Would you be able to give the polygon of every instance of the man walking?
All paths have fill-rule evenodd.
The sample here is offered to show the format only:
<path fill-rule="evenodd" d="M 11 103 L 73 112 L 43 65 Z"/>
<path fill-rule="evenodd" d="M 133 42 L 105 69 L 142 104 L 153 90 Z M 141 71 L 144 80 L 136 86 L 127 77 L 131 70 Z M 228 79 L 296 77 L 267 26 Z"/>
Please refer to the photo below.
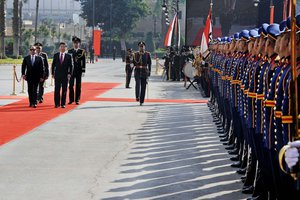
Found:
<path fill-rule="evenodd" d="M 65 109 L 66 101 L 66 97 L 68 82 L 68 80 L 70 80 L 72 74 L 73 68 L 72 56 L 69 54 L 65 53 L 66 49 L 66 43 L 62 42 L 60 44 L 59 51 L 61 52 L 56 53 L 53 58 L 52 69 L 52 76 L 55 80 L 55 89 L 54 93 L 55 108 L 57 108 L 60 106 Z M 60 90 L 62 90 L 62 93 L 60 93 Z"/>
<path fill-rule="evenodd" d="M 73 44 L 73 48 L 68 51 L 68 53 L 72 55 L 74 66 L 74 68 L 72 76 L 69 83 L 69 103 L 67 104 L 72 104 L 74 101 L 75 100 L 76 104 L 79 105 L 79 103 L 81 95 L 81 87 L 82 77 L 84 76 L 86 67 L 86 61 L 85 52 L 84 50 L 79 48 L 79 46 L 81 42 L 80 38 L 79 38 L 75 36 L 72 39 Z M 76 86 L 75 95 L 74 92 L 74 85 L 76 79 Z"/>
<path fill-rule="evenodd" d="M 30 54 L 23 59 L 22 68 L 22 78 L 27 81 L 28 87 L 29 102 L 29 106 L 35 108 L 37 107 L 37 91 L 38 85 L 39 83 L 44 81 L 44 64 L 42 59 L 40 56 L 36 55 L 36 50 L 35 46 L 31 46 L 30 49 Z"/>
<path fill-rule="evenodd" d="M 42 52 L 42 47 L 44 46 L 40 43 L 38 42 L 34 44 L 34 45 L 36 49 L 36 55 L 42 57 L 44 63 L 44 67 L 45 71 L 43 79 L 45 80 L 41 82 L 40 82 L 38 86 L 38 90 L 37 99 L 39 103 L 43 103 L 44 87 L 45 81 L 48 79 L 49 75 L 49 70 L 48 57 L 46 53 Z"/>
<path fill-rule="evenodd" d="M 140 106 L 142 106 L 144 102 L 146 89 L 147 81 L 148 77 L 150 77 L 151 73 L 151 64 L 152 64 L 151 60 L 151 56 L 149 52 L 145 51 L 145 42 L 140 42 L 138 43 L 139 49 L 139 51 L 134 54 L 134 60 L 135 72 L 134 72 L 136 84 L 136 101 L 138 101 L 140 102 Z"/>

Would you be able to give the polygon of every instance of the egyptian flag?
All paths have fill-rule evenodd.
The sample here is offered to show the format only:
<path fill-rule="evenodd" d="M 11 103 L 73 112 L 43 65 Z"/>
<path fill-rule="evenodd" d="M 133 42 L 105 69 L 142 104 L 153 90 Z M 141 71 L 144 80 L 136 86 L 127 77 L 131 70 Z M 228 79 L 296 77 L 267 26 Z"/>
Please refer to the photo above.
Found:
<path fill-rule="evenodd" d="M 178 14 L 176 14 L 173 19 L 172 22 L 169 27 L 166 36 L 164 45 L 167 47 L 172 46 L 180 46 L 180 26 L 178 18 Z"/>
<path fill-rule="evenodd" d="M 208 51 L 208 45 L 209 43 L 212 39 L 212 25 L 211 21 L 212 13 L 212 9 L 210 9 L 209 12 L 206 22 L 202 37 L 200 49 L 201 54 L 205 57 L 205 55 Z"/>

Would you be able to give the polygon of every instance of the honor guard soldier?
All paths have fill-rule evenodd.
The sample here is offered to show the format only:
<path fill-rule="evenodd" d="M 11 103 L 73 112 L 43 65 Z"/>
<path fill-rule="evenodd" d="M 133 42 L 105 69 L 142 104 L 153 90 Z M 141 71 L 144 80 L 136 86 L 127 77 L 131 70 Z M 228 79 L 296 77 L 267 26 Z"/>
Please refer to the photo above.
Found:
<path fill-rule="evenodd" d="M 293 85 L 291 85 L 292 78 L 291 69 L 288 73 L 287 79 L 285 83 L 284 91 L 284 95 L 282 105 L 282 116 L 281 116 L 283 140 L 285 146 L 280 150 L 279 157 L 279 163 L 282 170 L 286 175 L 292 171 L 290 170 L 297 165 L 299 165 L 299 157 L 300 141 L 298 140 L 288 143 L 288 141 L 292 141 L 293 139 L 292 137 L 300 134 L 300 128 L 296 134 L 294 130 L 293 117 L 293 104 L 298 103 L 299 107 L 300 99 L 298 95 L 297 102 L 293 102 L 291 91 Z M 297 79 L 295 80 L 295 84 L 297 84 L 298 92 L 300 85 L 300 15 L 296 15 L 296 31 L 297 31 L 295 44 L 296 46 L 296 53 L 297 57 L 296 62 L 296 75 Z M 299 199 L 300 197 L 299 187 L 297 191 L 295 187 L 295 181 L 289 176 L 285 182 L 287 191 L 289 196 L 286 198 L 295 199 Z M 297 185 L 299 186 L 299 177 L 298 175 Z M 300 119 L 298 115 L 298 127 L 299 129 L 299 119 Z M 299 116 L 299 108 L 298 106 L 298 114 Z M 289 21 L 290 19 L 286 20 Z"/>
<path fill-rule="evenodd" d="M 71 104 L 75 101 L 78 106 L 79 104 L 79 103 L 81 95 L 81 90 L 82 76 L 83 78 L 86 71 L 86 61 L 85 52 L 84 50 L 79 48 L 79 46 L 81 42 L 80 38 L 74 36 L 72 39 L 73 44 L 73 48 L 68 51 L 68 53 L 72 55 L 74 67 L 72 76 L 69 82 L 69 103 L 67 104 Z M 75 95 L 74 92 L 74 86 L 76 80 L 76 84 Z"/>
<path fill-rule="evenodd" d="M 41 43 L 38 42 L 34 44 L 34 45 L 36 49 L 36 54 L 41 57 L 42 57 L 44 64 L 44 69 L 45 71 L 43 79 L 44 81 L 39 83 L 38 88 L 37 100 L 39 103 L 43 103 L 44 88 L 45 82 L 48 79 L 49 75 L 49 70 L 48 57 L 46 53 L 41 51 L 43 46 Z"/>
<path fill-rule="evenodd" d="M 126 88 L 130 88 L 130 84 L 133 68 L 133 56 L 132 49 L 127 49 L 126 62 L 125 70 L 126 74 L 126 82 L 125 86 Z"/>
<path fill-rule="evenodd" d="M 151 64 L 152 66 L 151 56 L 149 52 L 145 51 L 145 42 L 140 42 L 138 43 L 139 51 L 134 54 L 133 62 L 134 62 L 135 69 L 134 73 L 136 84 L 135 92 L 136 96 L 136 101 L 139 101 L 141 106 L 142 106 L 144 102 L 146 89 L 147 81 L 148 77 L 150 77 L 151 73 Z"/>

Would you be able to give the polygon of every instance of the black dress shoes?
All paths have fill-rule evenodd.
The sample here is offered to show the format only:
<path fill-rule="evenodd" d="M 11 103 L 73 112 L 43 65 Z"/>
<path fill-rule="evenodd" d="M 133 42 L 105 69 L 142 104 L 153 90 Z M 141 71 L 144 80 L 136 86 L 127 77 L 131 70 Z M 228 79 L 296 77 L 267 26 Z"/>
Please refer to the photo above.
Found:
<path fill-rule="evenodd" d="M 245 194 L 252 194 L 254 189 L 254 187 L 252 186 L 247 186 L 249 187 L 245 187 L 242 189 L 242 193 Z"/>
<path fill-rule="evenodd" d="M 35 104 L 31 107 L 36 108 L 38 106 Z"/>
<path fill-rule="evenodd" d="M 232 164 L 231 163 L 231 167 L 238 168 L 241 166 L 241 162 L 239 161 L 237 162 L 236 162 Z"/>
<path fill-rule="evenodd" d="M 70 105 L 74 102 L 71 101 L 67 103 L 69 104 L 67 105 Z"/>
<path fill-rule="evenodd" d="M 230 145 L 230 146 L 224 148 L 227 150 L 233 150 L 235 148 L 234 145 Z"/>
<path fill-rule="evenodd" d="M 246 173 L 246 168 L 242 168 L 244 169 L 240 169 L 236 171 L 238 174 L 243 175 Z"/>
<path fill-rule="evenodd" d="M 229 138 L 225 137 L 219 140 L 222 142 L 228 141 L 228 139 Z"/>
<path fill-rule="evenodd" d="M 239 161 L 239 156 L 237 155 L 238 156 L 231 157 L 230 160 L 233 161 Z"/>
<path fill-rule="evenodd" d="M 76 105 L 79 105 L 79 102 L 77 100 Z"/>
<path fill-rule="evenodd" d="M 238 149 L 234 149 L 227 152 L 231 155 L 237 155 L 238 153 Z"/>
<path fill-rule="evenodd" d="M 62 105 L 61 108 L 66 108 L 66 106 L 64 105 Z"/>
<path fill-rule="evenodd" d="M 55 105 L 55 108 L 59 108 L 59 105 Z"/>
<path fill-rule="evenodd" d="M 137 103 L 140 99 L 138 98 L 136 98 Z"/>

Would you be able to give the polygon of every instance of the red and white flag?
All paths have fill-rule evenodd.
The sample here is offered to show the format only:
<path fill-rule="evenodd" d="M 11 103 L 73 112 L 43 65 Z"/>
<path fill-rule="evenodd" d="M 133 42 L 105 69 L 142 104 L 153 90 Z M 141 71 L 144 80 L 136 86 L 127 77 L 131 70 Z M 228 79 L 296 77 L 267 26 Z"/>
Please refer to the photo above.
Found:
<path fill-rule="evenodd" d="M 212 13 L 212 9 L 210 9 L 209 12 L 208 17 L 207 17 L 205 26 L 202 37 L 200 49 L 200 53 L 205 57 L 205 53 L 206 55 L 208 52 L 208 47 L 209 43 L 212 39 L 212 19 L 211 21 Z"/>
<path fill-rule="evenodd" d="M 180 26 L 178 18 L 178 14 L 176 14 L 173 19 L 168 29 L 168 32 L 167 32 L 164 45 L 167 47 L 172 46 L 180 46 Z M 177 39 L 176 40 L 176 41 L 173 40 Z"/>

